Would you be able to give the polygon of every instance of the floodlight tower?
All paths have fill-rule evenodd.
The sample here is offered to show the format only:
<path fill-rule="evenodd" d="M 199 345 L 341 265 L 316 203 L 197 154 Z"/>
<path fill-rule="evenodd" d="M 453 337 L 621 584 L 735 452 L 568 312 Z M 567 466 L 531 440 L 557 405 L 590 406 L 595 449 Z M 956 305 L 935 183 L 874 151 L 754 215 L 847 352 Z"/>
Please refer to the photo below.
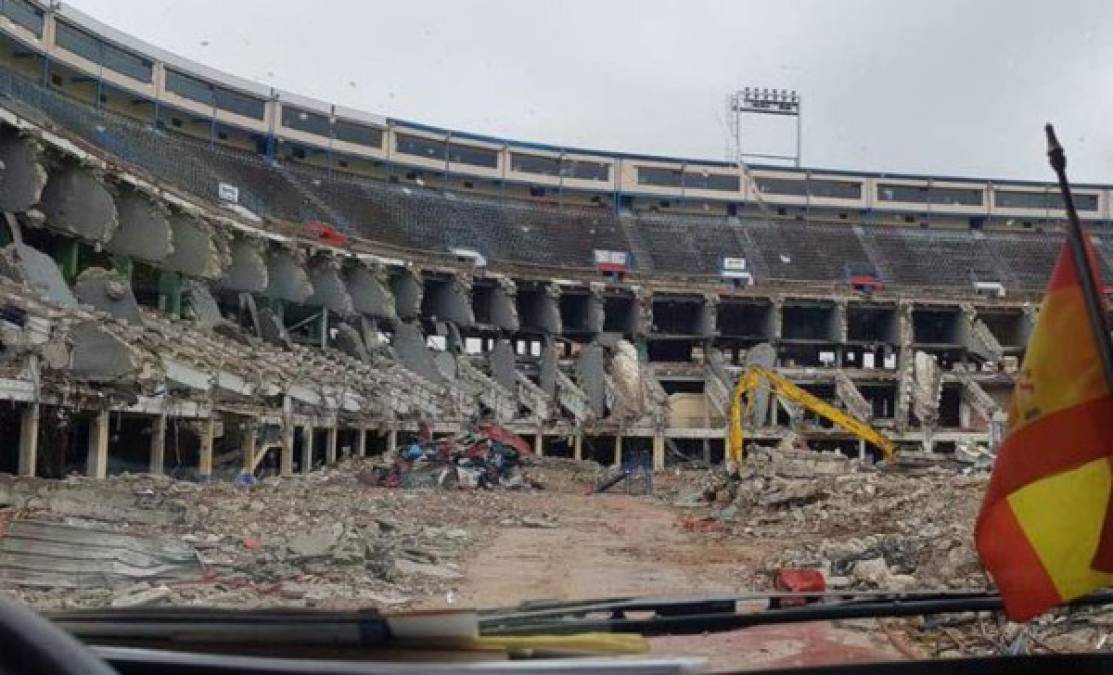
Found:
<path fill-rule="evenodd" d="M 732 160 L 742 164 L 746 163 L 747 158 L 791 161 L 794 166 L 799 167 L 801 162 L 802 131 L 801 126 L 801 98 L 795 90 L 773 89 L 753 87 L 746 87 L 727 96 L 727 110 L 733 153 Z M 775 115 L 792 117 L 795 124 L 795 140 L 794 151 L 792 155 L 776 154 L 748 153 L 744 151 L 743 140 L 743 118 L 747 115 Z"/>

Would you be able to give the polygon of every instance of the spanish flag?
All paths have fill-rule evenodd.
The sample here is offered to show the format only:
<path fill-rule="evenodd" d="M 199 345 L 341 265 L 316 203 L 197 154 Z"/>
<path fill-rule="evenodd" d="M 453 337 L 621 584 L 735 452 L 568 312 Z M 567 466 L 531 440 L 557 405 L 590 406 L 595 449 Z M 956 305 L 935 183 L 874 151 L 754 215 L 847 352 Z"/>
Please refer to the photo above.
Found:
<path fill-rule="evenodd" d="M 1026 621 L 1048 609 L 1113 582 L 1113 526 L 1106 526 L 1113 479 L 1113 397 L 1103 371 L 1101 345 L 1096 338 L 1068 237 L 1055 265 L 1008 409 L 1008 430 L 999 451 L 975 531 L 976 547 L 1001 594 L 1008 617 L 1015 621 Z M 1080 239 L 1100 290 L 1099 264 L 1087 236 Z"/>

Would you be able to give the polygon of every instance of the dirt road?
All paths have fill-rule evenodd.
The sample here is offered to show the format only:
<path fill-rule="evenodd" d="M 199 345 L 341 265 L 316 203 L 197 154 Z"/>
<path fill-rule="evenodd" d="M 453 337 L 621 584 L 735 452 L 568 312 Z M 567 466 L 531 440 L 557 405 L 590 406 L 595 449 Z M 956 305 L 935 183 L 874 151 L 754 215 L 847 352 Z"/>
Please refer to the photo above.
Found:
<path fill-rule="evenodd" d="M 455 606 L 507 606 L 526 599 L 584 599 L 609 596 L 719 592 L 744 592 L 754 589 L 753 580 L 761 560 L 777 542 L 756 542 L 724 538 L 714 533 L 688 531 L 679 525 L 682 513 L 652 499 L 622 495 L 591 495 L 560 493 L 523 494 L 519 503 L 524 512 L 544 513 L 555 518 L 560 526 L 550 529 L 505 527 L 465 565 L 465 576 L 455 593 Z M 713 669 L 769 667 L 902 658 L 880 629 L 869 624 L 856 628 L 823 624 L 798 624 L 713 635 L 654 638 L 654 653 L 707 656 Z M 427 606 L 444 606 L 444 599 Z"/>

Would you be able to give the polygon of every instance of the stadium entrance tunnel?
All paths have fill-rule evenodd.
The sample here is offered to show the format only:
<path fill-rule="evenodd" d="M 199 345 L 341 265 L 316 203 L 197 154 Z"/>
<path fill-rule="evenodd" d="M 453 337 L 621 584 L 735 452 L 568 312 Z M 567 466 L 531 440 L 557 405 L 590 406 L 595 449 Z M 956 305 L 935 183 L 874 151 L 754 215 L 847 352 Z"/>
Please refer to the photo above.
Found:
<path fill-rule="evenodd" d="M 834 303 L 819 303 L 815 304 L 786 304 L 783 308 L 782 317 L 782 340 L 800 340 L 834 342 L 840 342 L 838 323 L 837 309 Z"/>
<path fill-rule="evenodd" d="M 668 296 L 655 294 L 652 301 L 652 334 L 669 335 L 704 336 L 710 335 L 714 331 L 710 308 L 702 296 Z"/>
<path fill-rule="evenodd" d="M 775 313 L 772 303 L 760 300 L 750 301 L 725 299 L 718 305 L 717 318 L 717 329 L 721 338 L 734 338 L 752 341 L 768 341 L 774 338 Z"/>
<path fill-rule="evenodd" d="M 913 342 L 918 345 L 959 345 L 961 338 L 960 329 L 963 319 L 960 308 L 914 308 L 912 312 L 913 334 Z"/>
<path fill-rule="evenodd" d="M 978 317 L 988 328 L 1007 353 L 1018 353 L 1024 350 L 1033 327 L 1031 319 L 1022 311 L 983 311 L 978 312 Z"/>
<path fill-rule="evenodd" d="M 899 315 L 896 307 L 857 305 L 852 304 L 847 307 L 847 340 L 853 342 L 859 342 L 889 344 L 900 344 Z"/>

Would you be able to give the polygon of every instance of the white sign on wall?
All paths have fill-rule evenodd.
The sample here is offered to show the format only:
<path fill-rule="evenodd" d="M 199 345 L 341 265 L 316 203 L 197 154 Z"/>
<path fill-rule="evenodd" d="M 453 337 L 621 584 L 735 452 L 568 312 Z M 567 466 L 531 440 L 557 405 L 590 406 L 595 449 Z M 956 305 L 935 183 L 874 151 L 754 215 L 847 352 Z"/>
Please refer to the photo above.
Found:
<path fill-rule="evenodd" d="M 747 267 L 745 258 L 731 257 L 722 257 L 722 270 L 726 272 L 739 272 L 746 271 Z"/>
<path fill-rule="evenodd" d="M 222 182 L 218 183 L 218 196 L 220 200 L 238 204 L 239 198 L 239 189 L 237 186 Z"/>
<path fill-rule="evenodd" d="M 598 265 L 616 265 L 626 267 L 628 263 L 628 256 L 627 252 L 595 249 L 594 252 L 595 263 Z"/>

